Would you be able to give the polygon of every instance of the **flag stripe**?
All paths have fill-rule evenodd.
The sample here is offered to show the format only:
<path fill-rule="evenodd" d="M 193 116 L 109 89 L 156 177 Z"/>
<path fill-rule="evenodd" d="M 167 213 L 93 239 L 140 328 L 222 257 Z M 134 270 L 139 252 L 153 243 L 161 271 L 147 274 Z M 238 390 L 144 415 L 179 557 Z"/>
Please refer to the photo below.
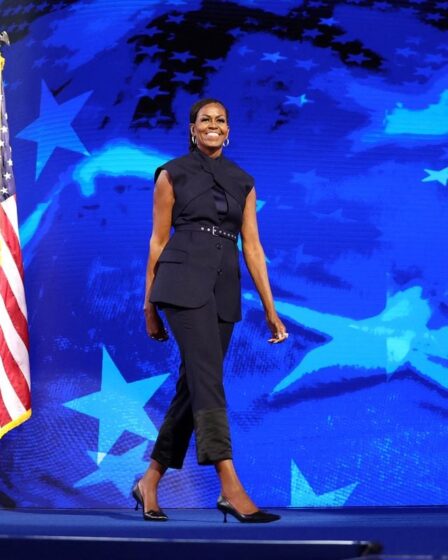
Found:
<path fill-rule="evenodd" d="M 0 284 L 2 292 L 1 296 L 4 301 L 6 309 L 7 309 L 14 327 L 27 349 L 29 348 L 29 339 L 27 321 L 22 311 L 15 295 L 12 289 L 13 284 L 9 283 L 3 265 L 0 269 Z"/>
<path fill-rule="evenodd" d="M 0 390 L 3 403 L 9 418 L 5 423 L 9 423 L 14 418 L 23 414 L 28 407 L 20 398 L 17 391 L 10 382 L 10 376 L 6 375 L 5 367 L 8 368 L 7 364 L 0 359 Z M 0 346 L 2 343 L 0 340 Z"/>
<path fill-rule="evenodd" d="M 1 388 L 3 378 L 7 378 L 1 373 L 0 374 L 0 426 L 4 426 L 11 422 L 11 417 L 9 413 L 3 400 L 3 393 L 2 386 Z M 0 361 L 0 371 L 3 370 L 3 366 L 1 363 L 1 359 Z"/>
<path fill-rule="evenodd" d="M 0 230 L 3 236 L 4 240 L 8 247 L 16 264 L 22 279 L 24 275 L 20 244 L 19 239 L 15 232 L 3 207 L 4 203 L 0 204 Z"/>
<path fill-rule="evenodd" d="M 3 237 L 0 233 L 0 256 L 1 268 L 3 271 L 5 276 L 5 280 L 9 285 L 9 287 L 12 291 L 22 314 L 26 320 L 27 315 L 27 311 L 23 283 L 22 278 L 14 260 L 7 245 L 4 241 Z M 3 278 L 0 282 L 1 292 L 0 290 L 0 296 L 3 292 Z"/>
<path fill-rule="evenodd" d="M 28 407 L 30 402 L 29 391 L 29 373 L 28 352 L 23 342 L 14 329 L 3 302 L 2 298 L 0 298 L 0 324 L 2 328 L 0 330 L 0 354 L 3 361 L 4 369 L 8 374 L 8 378 L 23 406 Z"/>
<path fill-rule="evenodd" d="M 12 195 L 6 200 L 2 204 L 2 208 L 4 209 L 5 213 L 8 218 L 17 238 L 19 239 L 19 233 L 17 213 L 16 195 Z"/>

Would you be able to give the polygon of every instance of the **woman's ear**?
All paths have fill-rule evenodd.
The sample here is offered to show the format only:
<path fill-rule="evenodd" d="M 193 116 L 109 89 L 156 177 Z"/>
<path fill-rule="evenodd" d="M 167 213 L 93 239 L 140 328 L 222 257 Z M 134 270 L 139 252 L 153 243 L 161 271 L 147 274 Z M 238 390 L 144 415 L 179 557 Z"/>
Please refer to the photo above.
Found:
<path fill-rule="evenodd" d="M 194 136 L 194 124 L 191 124 L 190 127 L 190 135 L 193 136 Z"/>

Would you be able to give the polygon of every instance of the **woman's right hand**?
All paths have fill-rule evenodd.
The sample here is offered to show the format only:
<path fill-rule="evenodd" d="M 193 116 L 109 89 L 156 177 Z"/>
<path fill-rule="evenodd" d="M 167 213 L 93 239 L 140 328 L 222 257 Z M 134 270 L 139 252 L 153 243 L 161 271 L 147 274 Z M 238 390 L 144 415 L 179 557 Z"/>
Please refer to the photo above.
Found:
<path fill-rule="evenodd" d="M 144 309 L 146 324 L 146 329 L 148 336 L 153 339 L 159 341 L 165 341 L 169 338 L 168 333 L 164 326 L 163 322 L 154 304 L 149 303 L 145 305 Z"/>

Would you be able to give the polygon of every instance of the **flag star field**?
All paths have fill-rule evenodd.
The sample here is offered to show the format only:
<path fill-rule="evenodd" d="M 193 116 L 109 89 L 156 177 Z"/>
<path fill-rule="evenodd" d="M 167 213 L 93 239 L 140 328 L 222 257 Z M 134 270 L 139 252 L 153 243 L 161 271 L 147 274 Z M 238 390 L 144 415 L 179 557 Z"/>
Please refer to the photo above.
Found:
<path fill-rule="evenodd" d="M 0 503 L 39 507 L 131 507 L 130 487 L 144 471 L 176 383 L 179 357 L 172 337 L 162 345 L 146 337 L 142 308 L 148 243 L 152 225 L 153 172 L 159 165 L 188 151 L 188 108 L 200 97 L 218 97 L 229 107 L 230 144 L 224 153 L 255 177 L 259 228 L 277 309 L 290 334 L 287 343 L 270 345 L 263 309 L 241 256 L 243 320 L 237 324 L 225 364 L 225 384 L 236 467 L 249 493 L 260 506 L 322 507 L 448 504 L 448 400 L 448 46 L 448 2 L 421 0 L 384 1 L 352 0 L 174 0 L 167 2 L 152 0 L 62 0 L 58 3 L 33 0 L 0 0 L 0 30 L 7 29 L 12 45 L 1 49 L 7 62 L 3 74 L 8 112 L 6 126 L 12 150 L 5 162 L 4 188 L 14 180 L 24 265 L 30 339 L 32 417 L 0 440 Z M 164 507 L 212 507 L 220 490 L 210 468 L 197 466 L 193 440 L 183 470 L 169 472 L 159 499 Z"/>

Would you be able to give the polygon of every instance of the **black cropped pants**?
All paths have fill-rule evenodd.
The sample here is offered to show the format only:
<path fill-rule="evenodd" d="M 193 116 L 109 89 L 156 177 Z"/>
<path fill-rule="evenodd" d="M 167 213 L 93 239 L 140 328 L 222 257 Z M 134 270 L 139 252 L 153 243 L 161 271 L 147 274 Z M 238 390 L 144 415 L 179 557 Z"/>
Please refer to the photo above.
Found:
<path fill-rule="evenodd" d="M 171 402 L 153 449 L 151 457 L 166 467 L 181 469 L 193 430 L 196 438 L 197 460 L 200 465 L 209 465 L 221 460 L 232 458 L 231 442 L 227 416 L 226 402 L 223 384 L 223 362 L 233 331 L 234 323 L 224 322 L 219 319 L 214 295 L 206 304 L 199 308 L 191 309 L 163 304 L 159 306 L 164 312 L 169 326 L 179 346 L 181 361 L 175 395 Z"/>

